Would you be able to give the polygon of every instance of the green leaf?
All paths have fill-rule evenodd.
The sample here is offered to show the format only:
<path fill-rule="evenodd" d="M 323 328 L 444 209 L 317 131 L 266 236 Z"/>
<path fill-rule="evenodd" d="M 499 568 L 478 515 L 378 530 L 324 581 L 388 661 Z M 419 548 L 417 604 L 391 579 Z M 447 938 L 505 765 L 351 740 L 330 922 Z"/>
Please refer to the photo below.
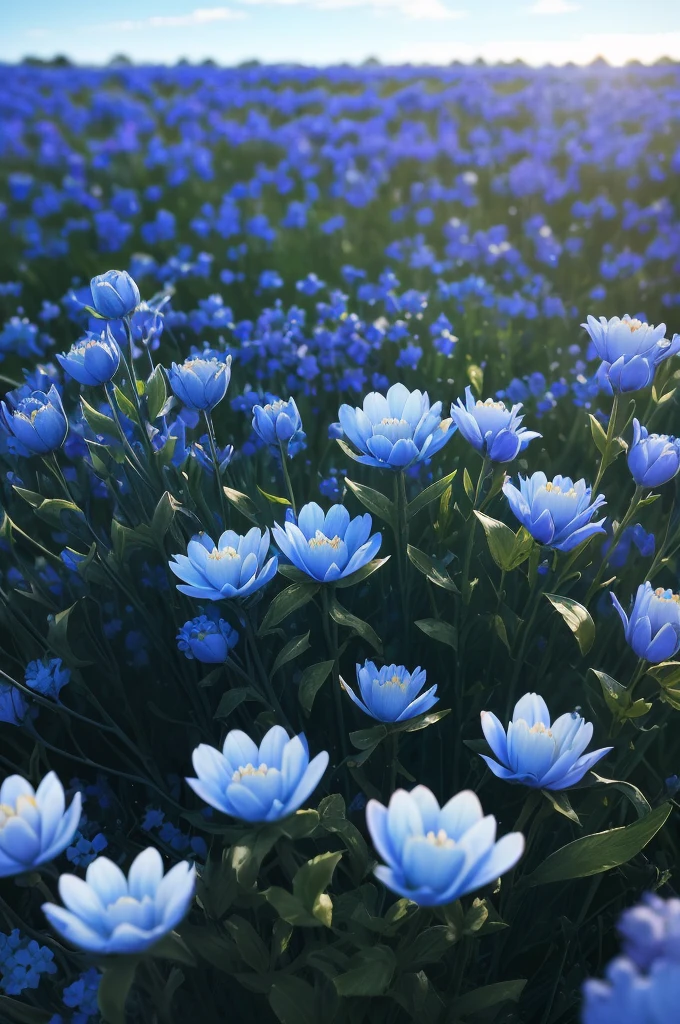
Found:
<path fill-rule="evenodd" d="M 291 502 L 287 498 L 274 495 L 267 493 L 258 485 L 257 489 L 262 496 L 271 503 L 291 507 Z"/>
<path fill-rule="evenodd" d="M 460 1017 L 486 1010 L 497 1006 L 505 1002 L 518 1002 L 526 983 L 526 979 L 515 979 L 517 980 L 504 981 L 481 987 L 465 994 L 456 1000 L 454 1004 L 454 1016 L 450 1019 L 458 1021 Z"/>
<path fill-rule="evenodd" d="M 668 661 L 647 667 L 646 674 L 654 679 L 662 689 L 675 689 L 680 683 L 680 662 L 671 661 Z"/>
<path fill-rule="evenodd" d="M 478 396 L 482 394 L 484 376 L 483 371 L 478 365 L 470 364 L 467 368 L 467 376 Z"/>
<path fill-rule="evenodd" d="M 225 922 L 225 927 L 235 941 L 239 953 L 246 964 L 258 973 L 266 973 L 269 969 L 269 951 L 262 939 L 250 923 L 239 915 L 234 915 Z"/>
<path fill-rule="evenodd" d="M 387 556 L 381 559 L 374 559 L 359 569 L 345 577 L 335 582 L 334 586 L 338 589 L 344 589 L 362 582 L 389 561 L 391 556 Z"/>
<path fill-rule="evenodd" d="M 606 433 L 599 421 L 593 414 L 589 414 L 591 433 L 594 442 L 600 454 L 604 454 L 607 446 L 607 438 Z"/>
<path fill-rule="evenodd" d="M 247 687 L 238 687 L 227 690 L 222 696 L 214 716 L 215 719 L 227 719 L 239 705 L 246 701 L 255 701 L 262 702 L 262 698 L 254 688 L 245 686 Z"/>
<path fill-rule="evenodd" d="M 145 390 L 147 406 L 147 413 L 150 421 L 153 422 L 158 416 L 166 403 L 167 397 L 167 390 L 164 372 L 162 367 L 159 363 L 147 380 Z"/>
<path fill-rule="evenodd" d="M 426 578 L 436 585 L 450 592 L 459 593 L 458 588 L 444 567 L 440 562 L 414 546 L 409 544 L 407 547 L 407 554 L 410 561 Z"/>
<path fill-rule="evenodd" d="M 389 524 L 394 530 L 396 522 L 396 509 L 393 502 L 381 492 L 362 484 L 356 483 L 345 477 L 346 485 L 364 507 L 370 512 Z"/>
<path fill-rule="evenodd" d="M 161 544 L 174 520 L 175 515 L 178 510 L 182 508 L 181 504 L 169 491 L 165 491 L 159 500 L 154 511 L 150 527 L 151 532 L 154 538 Z"/>
<path fill-rule="evenodd" d="M 324 892 L 330 884 L 335 868 L 344 854 L 330 852 L 318 855 L 299 868 L 293 879 L 293 894 L 311 914 L 328 927 L 330 927 L 332 910 L 331 900 Z"/>
<path fill-rule="evenodd" d="M 407 505 L 406 514 L 409 520 L 430 503 L 440 498 L 451 484 L 456 475 L 457 471 L 453 472 L 429 485 Z"/>
<path fill-rule="evenodd" d="M 459 938 L 455 930 L 446 925 L 435 925 L 420 932 L 412 942 L 399 952 L 401 961 L 410 970 L 421 965 L 429 963 L 436 963 L 442 959 Z"/>
<path fill-rule="evenodd" d="M 79 518 L 84 519 L 83 513 L 75 503 L 64 499 L 45 499 L 39 507 L 35 509 L 36 516 L 51 525 L 63 528 L 64 524 L 63 517 L 64 513 L 73 514 Z"/>
<path fill-rule="evenodd" d="M 8 997 L 4 995 L 0 995 L 0 1018 L 5 1020 L 6 1024 L 46 1024 L 54 1016 L 49 1012 Z"/>
<path fill-rule="evenodd" d="M 516 534 L 507 526 L 503 523 L 475 510 L 475 515 L 483 527 L 491 556 L 498 567 L 507 572 L 516 568 L 528 558 L 534 544 L 534 540 L 528 532 L 521 527 Z"/>
<path fill-rule="evenodd" d="M 546 800 L 550 803 L 554 810 L 580 826 L 581 822 L 577 814 L 572 807 L 567 794 L 563 791 L 558 791 L 542 790 L 542 793 Z"/>
<path fill-rule="evenodd" d="M 317 693 L 331 672 L 334 664 L 334 660 L 329 660 L 309 666 L 305 669 L 300 680 L 298 691 L 298 698 L 302 706 L 307 713 L 310 713 Z"/>
<path fill-rule="evenodd" d="M 474 502 L 475 492 L 475 488 L 468 471 L 465 466 L 463 473 L 463 484 L 466 495 L 472 504 Z"/>
<path fill-rule="evenodd" d="M 87 423 L 96 435 L 107 437 L 118 437 L 118 429 L 114 420 L 110 417 L 101 413 L 93 407 L 81 396 L 81 404 L 83 416 Z"/>
<path fill-rule="evenodd" d="M 314 990 L 309 983 L 296 976 L 279 974 L 269 993 L 269 1003 L 278 1020 L 283 1024 L 318 1024 L 318 1019 L 314 1012 Z"/>
<path fill-rule="evenodd" d="M 114 384 L 114 392 L 116 403 L 121 413 L 136 423 L 138 422 L 137 413 L 136 409 L 133 403 L 129 400 L 118 386 Z"/>
<path fill-rule="evenodd" d="M 333 983 L 338 994 L 342 997 L 375 997 L 383 995 L 390 986 L 396 966 L 396 958 L 391 949 L 381 944 L 363 950 L 350 959 L 350 970 L 333 978 Z"/>
<path fill-rule="evenodd" d="M 51 650 L 56 654 L 62 657 L 66 664 L 72 667 L 84 667 L 95 663 L 97 656 L 97 652 L 92 650 L 92 656 L 88 658 L 92 644 L 85 645 L 85 625 L 83 621 L 84 613 L 80 599 L 68 608 L 57 613 L 48 619 L 48 643 Z M 78 617 L 81 621 L 79 634 L 75 638 L 73 646 L 68 638 L 69 626 L 73 625 L 78 632 Z M 74 646 L 78 651 L 78 656 L 74 652 Z"/>
<path fill-rule="evenodd" d="M 590 670 L 598 679 L 606 703 L 614 717 L 618 721 L 640 717 L 644 715 L 651 709 L 652 705 L 642 699 L 634 701 L 625 686 L 604 672 L 591 668 Z"/>
<path fill-rule="evenodd" d="M 28 489 L 13 484 L 13 490 L 29 504 L 34 508 L 38 508 L 45 500 L 43 495 Z"/>
<path fill-rule="evenodd" d="M 592 646 L 595 639 L 595 625 L 587 609 L 573 599 L 547 593 L 543 595 L 561 615 L 568 627 L 575 636 L 582 655 L 586 655 Z"/>
<path fill-rule="evenodd" d="M 332 618 L 340 625 L 352 630 L 363 638 L 381 656 L 383 650 L 381 641 L 374 629 L 366 622 L 351 613 L 340 604 L 335 596 L 336 595 L 332 595 L 329 602 L 329 610 Z"/>
<path fill-rule="evenodd" d="M 223 485 L 223 492 L 228 501 L 243 515 L 252 522 L 259 526 L 257 506 L 254 503 L 248 496 L 239 491 Z"/>
<path fill-rule="evenodd" d="M 651 813 L 652 809 L 651 806 L 639 788 L 628 781 L 607 779 L 598 775 L 592 770 L 590 774 L 596 783 L 609 786 L 622 792 L 633 805 L 637 813 L 639 818 L 643 818 Z"/>
<path fill-rule="evenodd" d="M 580 838 L 552 853 L 526 880 L 532 885 L 536 885 L 595 875 L 626 863 L 639 853 L 650 841 L 662 827 L 671 813 L 672 805 L 666 802 L 643 818 L 629 825 Z"/>
<path fill-rule="evenodd" d="M 293 637 L 280 651 L 275 660 L 271 670 L 271 676 L 286 664 L 300 656 L 311 646 L 309 641 L 310 631 L 307 631 L 307 633 Z"/>
<path fill-rule="evenodd" d="M 320 584 L 310 581 L 298 583 L 293 583 L 278 594 L 272 602 L 258 630 L 258 635 L 263 636 L 295 611 L 309 602 L 320 589 Z"/>
<path fill-rule="evenodd" d="M 415 625 L 423 632 L 427 635 L 447 645 L 457 652 L 458 646 L 458 638 L 456 628 L 452 625 L 441 620 L 433 619 L 415 620 Z"/>
<path fill-rule="evenodd" d="M 281 887 L 273 886 L 264 891 L 263 895 L 274 908 L 283 920 L 294 926 L 305 927 L 330 927 L 332 916 L 332 905 L 329 897 L 320 897 L 319 904 L 316 914 L 312 914 L 297 897 Z"/>
<path fill-rule="evenodd" d="M 131 956 L 120 956 L 105 967 L 98 989 L 98 1006 L 105 1024 L 126 1024 L 125 1004 L 133 982 L 139 959 Z"/>

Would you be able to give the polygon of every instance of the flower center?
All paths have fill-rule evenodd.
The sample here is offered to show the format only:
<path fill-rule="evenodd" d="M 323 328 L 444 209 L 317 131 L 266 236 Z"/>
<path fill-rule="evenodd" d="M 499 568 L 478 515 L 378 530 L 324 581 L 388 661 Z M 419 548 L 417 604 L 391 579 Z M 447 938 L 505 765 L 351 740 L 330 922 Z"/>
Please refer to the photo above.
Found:
<path fill-rule="evenodd" d="M 543 734 L 552 737 L 552 733 L 551 729 L 547 727 L 541 722 L 536 722 L 530 729 L 529 731 L 534 734 Z"/>
<path fill-rule="evenodd" d="M 4 803 L 0 804 L 0 832 L 10 819 L 17 816 L 19 811 L 19 801 L 22 801 L 33 807 L 37 807 L 35 797 L 27 794 L 18 797 L 15 807 Z"/>
<path fill-rule="evenodd" d="M 479 408 L 490 408 L 499 410 L 506 411 L 505 404 L 501 401 L 494 401 L 493 399 L 489 398 L 484 401 L 480 400 L 477 400 L 476 405 Z"/>
<path fill-rule="evenodd" d="M 634 332 L 646 325 L 641 321 L 636 318 L 625 322 L 631 331 Z"/>
<path fill-rule="evenodd" d="M 379 678 L 374 681 L 379 685 L 386 686 L 398 686 L 403 690 L 406 686 L 409 679 L 400 677 L 396 674 L 395 674 L 381 682 Z"/>
<path fill-rule="evenodd" d="M 428 843 L 437 847 L 451 849 L 455 847 L 455 841 L 449 837 L 444 829 L 440 828 L 437 833 L 431 830 L 427 832 L 425 837 Z"/>
<path fill-rule="evenodd" d="M 272 413 L 278 413 L 285 407 L 287 403 L 283 400 L 280 399 L 275 402 L 266 404 L 264 407 L 265 412 Z"/>
<path fill-rule="evenodd" d="M 253 776 L 258 776 L 262 777 L 266 776 L 269 770 L 268 766 L 264 763 L 260 764 L 258 768 L 256 768 L 249 762 L 246 766 L 241 766 L 233 773 L 232 782 L 239 784 L 244 777 Z"/>
<path fill-rule="evenodd" d="M 308 544 L 311 549 L 316 549 L 322 547 L 327 546 L 337 551 L 339 549 L 341 542 L 341 538 L 336 534 L 332 539 L 323 534 L 320 530 L 317 530 L 314 537 L 309 540 Z"/>
<path fill-rule="evenodd" d="M 549 493 L 560 493 L 568 497 L 573 498 L 577 496 L 577 493 L 574 487 L 572 487 L 568 490 L 564 491 L 557 485 L 552 482 L 548 481 L 545 485 L 545 490 Z"/>
<path fill-rule="evenodd" d="M 668 601 L 673 601 L 680 604 L 680 595 L 674 593 L 670 590 L 664 590 L 664 588 L 657 588 L 654 593 L 657 598 L 661 600 Z"/>
<path fill-rule="evenodd" d="M 236 549 L 230 546 L 227 546 L 221 549 L 214 547 L 212 551 L 208 555 L 209 558 L 215 560 L 221 560 L 225 558 L 229 558 L 231 559 L 239 557 Z"/>
<path fill-rule="evenodd" d="M 381 425 L 386 426 L 398 426 L 403 425 L 408 426 L 408 421 L 398 417 L 384 417 L 381 421 Z"/>

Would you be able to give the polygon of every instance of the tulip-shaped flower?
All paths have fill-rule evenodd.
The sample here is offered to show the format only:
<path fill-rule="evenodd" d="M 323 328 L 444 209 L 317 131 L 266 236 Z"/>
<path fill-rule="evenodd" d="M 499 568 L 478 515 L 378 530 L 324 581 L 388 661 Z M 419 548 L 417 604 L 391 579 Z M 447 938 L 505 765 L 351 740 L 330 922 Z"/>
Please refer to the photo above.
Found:
<path fill-rule="evenodd" d="M 492 461 L 502 463 L 512 461 L 532 440 L 543 436 L 537 432 L 527 430 L 521 426 L 523 417 L 519 415 L 522 404 L 516 404 L 509 410 L 502 401 L 495 401 L 491 398 L 484 401 L 475 401 L 469 385 L 465 393 L 465 406 L 460 398 L 451 407 L 451 417 L 466 440 L 481 454 L 489 457 Z"/>
<path fill-rule="evenodd" d="M 88 332 L 86 336 L 75 343 L 67 354 L 58 354 L 57 359 L 66 372 L 81 385 L 97 386 L 109 382 L 117 372 L 120 363 L 121 353 L 117 343 L 107 326 L 107 330 L 98 335 Z"/>
<path fill-rule="evenodd" d="M 294 399 L 290 397 L 288 401 L 280 400 L 261 406 L 256 404 L 253 409 L 252 428 L 264 443 L 277 450 L 282 445 L 290 458 L 306 448 L 306 435 L 302 427 L 301 417 Z"/>
<path fill-rule="evenodd" d="M 183 652 L 186 658 L 190 660 L 194 659 L 204 664 L 222 664 L 227 661 L 230 650 L 237 644 L 239 637 L 238 632 L 227 622 L 223 618 L 216 619 L 203 614 L 191 620 L 187 621 L 177 634 L 178 649 Z"/>
<path fill-rule="evenodd" d="M 287 520 L 283 529 L 278 523 L 273 526 L 274 539 L 285 556 L 300 570 L 319 582 L 333 582 L 346 577 L 360 569 L 373 559 L 380 548 L 382 538 L 379 532 L 371 536 L 372 518 L 368 512 L 351 520 L 348 511 L 340 504 L 333 505 L 325 515 L 320 506 L 313 502 L 304 506 L 300 511 L 297 524 Z"/>
<path fill-rule="evenodd" d="M 568 477 L 557 476 L 549 482 L 543 472 L 537 472 L 527 479 L 519 477 L 519 489 L 508 478 L 503 486 L 503 491 L 509 502 L 512 511 L 521 524 L 539 543 L 567 553 L 595 534 L 604 534 L 603 519 L 594 523 L 590 521 L 598 510 L 606 503 L 603 495 L 598 495 L 591 504 L 592 490 L 583 479 L 574 482 Z"/>
<path fill-rule="evenodd" d="M 439 700 L 436 696 L 437 684 L 420 694 L 426 681 L 426 671 L 417 667 L 411 674 L 404 666 L 388 665 L 379 669 L 368 659 L 363 666 L 356 664 L 356 673 L 361 699 L 354 692 L 342 679 L 342 685 L 348 695 L 357 706 L 366 714 L 381 722 L 399 722 L 408 720 L 427 711 Z"/>
<path fill-rule="evenodd" d="M 651 434 L 634 418 L 633 423 L 633 442 L 629 450 L 627 458 L 629 470 L 638 486 L 654 488 L 660 486 L 674 478 L 680 470 L 680 439 L 667 435 Z"/>
<path fill-rule="evenodd" d="M 671 342 L 665 339 L 666 324 L 653 326 L 631 318 L 627 313 L 623 318 L 614 317 L 609 320 L 601 316 L 597 321 L 593 316 L 587 316 L 587 323 L 582 325 L 590 336 L 598 356 L 602 361 L 601 371 L 616 392 L 630 392 L 645 388 L 652 384 L 656 368 L 661 362 L 680 351 L 680 335 L 675 334 Z"/>
<path fill-rule="evenodd" d="M 366 813 L 367 825 L 375 848 L 385 864 L 375 868 L 375 874 L 388 889 L 423 906 L 445 905 L 494 881 L 517 863 L 524 851 L 524 838 L 521 833 L 510 833 L 496 842 L 496 821 L 493 815 L 484 816 L 479 799 L 472 791 L 463 791 L 454 796 L 441 809 L 431 790 L 419 784 L 410 793 L 400 789 L 393 793 L 387 808 L 374 799 L 368 802 Z"/>
<path fill-rule="evenodd" d="M 588 754 L 583 753 L 592 738 L 593 726 L 575 712 L 563 714 L 551 725 L 550 713 L 543 698 L 534 693 L 527 693 L 517 703 L 506 732 L 498 718 L 491 712 L 481 711 L 481 722 L 484 735 L 498 761 L 486 755 L 481 755 L 497 778 L 531 787 L 559 791 L 576 784 L 612 747 L 601 748 Z"/>
<path fill-rule="evenodd" d="M 181 592 L 197 599 L 217 601 L 225 598 L 246 597 L 262 587 L 272 579 L 277 572 L 278 561 L 275 556 L 266 561 L 270 543 L 269 530 L 261 531 L 255 526 L 243 537 L 228 529 L 220 536 L 217 546 L 207 534 L 194 535 L 189 542 L 186 555 L 176 554 L 169 563 L 170 570 L 183 582 L 176 588 Z"/>
<path fill-rule="evenodd" d="M 411 392 L 402 384 L 396 384 L 389 388 L 386 396 L 376 392 L 369 393 L 363 400 L 363 408 L 353 408 L 345 403 L 339 409 L 339 421 L 345 436 L 361 453 L 355 457 L 357 462 L 374 467 L 400 471 L 433 455 L 443 447 L 457 429 L 451 419 L 441 420 L 442 402 L 436 402 L 431 408 L 428 395 L 417 390 Z"/>
<path fill-rule="evenodd" d="M 90 283 L 93 307 L 102 318 L 109 319 L 119 319 L 132 313 L 141 300 L 139 290 L 135 282 L 126 271 L 110 270 L 104 274 L 92 278 Z"/>
<path fill-rule="evenodd" d="M 308 745 L 304 733 L 290 738 L 282 726 L 273 726 L 266 734 L 259 746 L 242 731 L 233 729 L 228 733 L 221 751 L 202 743 L 193 751 L 192 760 L 197 777 L 186 780 L 196 794 L 210 806 L 228 815 L 250 822 L 271 822 L 281 820 L 297 811 L 316 788 L 328 765 L 329 755 L 324 750 L 310 761 Z"/>
<path fill-rule="evenodd" d="M 638 587 L 630 615 L 628 617 L 613 592 L 611 598 L 624 626 L 626 641 L 638 657 L 653 663 L 659 663 L 673 658 L 680 648 L 680 596 L 662 588 L 653 589 L 651 583 L 648 581 Z"/>
<path fill-rule="evenodd" d="M 69 808 L 65 811 L 65 796 L 63 788 L 55 772 L 49 772 L 42 780 L 37 790 L 20 775 L 12 775 L 5 779 L 0 788 L 0 878 L 30 871 L 58 856 L 70 843 L 78 827 L 81 813 L 81 793 L 75 794 Z"/>
<path fill-rule="evenodd" d="M 208 359 L 197 357 L 188 359 L 182 364 L 173 363 L 168 373 L 169 383 L 175 395 L 188 409 L 198 412 L 210 412 L 225 397 L 230 380 L 231 370 L 231 355 L 224 361 L 213 358 Z"/>
<path fill-rule="evenodd" d="M 96 858 L 87 867 L 85 881 L 72 874 L 62 874 L 58 882 L 59 894 L 66 908 L 48 902 L 41 907 L 52 927 L 66 940 L 82 950 L 99 955 L 142 953 L 175 928 L 186 915 L 194 895 L 195 868 L 187 862 L 178 863 L 164 876 L 163 863 L 160 853 L 151 846 L 134 858 L 127 877 L 114 862 L 103 856 Z"/>
<path fill-rule="evenodd" d="M 63 444 L 68 432 L 68 424 L 59 393 L 53 384 L 47 393 L 40 391 L 34 391 L 29 395 L 14 401 L 11 392 L 7 396 L 10 406 L 3 401 L 0 405 L 0 424 L 8 434 L 14 437 L 31 454 L 45 455 L 60 448 Z"/>

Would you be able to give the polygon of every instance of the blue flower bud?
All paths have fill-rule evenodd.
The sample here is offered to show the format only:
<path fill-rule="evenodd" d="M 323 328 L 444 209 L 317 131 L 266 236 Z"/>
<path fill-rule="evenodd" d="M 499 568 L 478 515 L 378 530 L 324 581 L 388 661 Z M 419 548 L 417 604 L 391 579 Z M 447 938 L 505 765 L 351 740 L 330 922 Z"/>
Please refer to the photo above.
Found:
<path fill-rule="evenodd" d="M 451 417 L 466 440 L 481 454 L 487 456 L 493 461 L 502 463 L 512 461 L 534 439 L 543 436 L 539 433 L 521 428 L 522 418 L 519 413 L 523 405 L 515 403 L 509 411 L 503 402 L 490 399 L 483 401 L 475 401 L 469 385 L 466 389 L 466 402 L 465 407 L 460 399 L 451 406 Z"/>
<path fill-rule="evenodd" d="M 437 688 L 436 684 L 419 696 L 426 681 L 426 671 L 417 667 L 411 674 L 404 666 L 388 665 L 379 669 L 368 659 L 363 666 L 357 664 L 356 671 L 361 698 L 357 697 L 351 688 L 341 679 L 341 684 L 352 701 L 366 714 L 381 722 L 401 722 L 412 718 L 425 712 L 437 703 L 439 698 L 435 696 Z"/>
<path fill-rule="evenodd" d="M 614 317 L 609 320 L 601 316 L 597 321 L 593 316 L 587 316 L 587 323 L 581 325 L 588 332 L 598 356 L 602 361 L 598 374 L 605 378 L 615 392 L 632 392 L 648 387 L 652 383 L 656 368 L 661 362 L 680 351 L 680 335 L 675 334 L 671 342 L 665 339 L 666 324 L 653 326 L 631 318 L 627 313 L 623 318 Z"/>
<path fill-rule="evenodd" d="M 680 596 L 662 588 L 653 589 L 651 583 L 648 581 L 638 587 L 630 616 L 627 616 L 615 595 L 611 592 L 611 599 L 623 623 L 626 641 L 638 657 L 653 663 L 659 663 L 674 657 L 680 648 Z"/>
<path fill-rule="evenodd" d="M 92 296 L 92 304 L 94 308 L 104 319 L 119 319 L 133 312 L 141 300 L 139 290 L 135 282 L 126 271 L 109 270 L 104 274 L 92 278 L 90 285 Z"/>
<path fill-rule="evenodd" d="M 265 444 L 278 450 L 279 445 L 283 445 L 290 457 L 303 449 L 306 445 L 306 436 L 302 428 L 302 421 L 294 399 L 290 397 L 288 401 L 280 400 L 264 405 L 254 405 L 253 410 L 252 428 Z"/>
<path fill-rule="evenodd" d="M 108 327 L 98 336 L 89 332 L 72 346 L 67 354 L 57 354 L 57 359 L 66 372 L 81 385 L 97 386 L 108 382 L 113 378 L 119 367 L 121 355 L 119 347 Z"/>
<path fill-rule="evenodd" d="M 47 393 L 36 391 L 14 403 L 12 392 L 7 395 L 11 408 L 3 401 L 0 405 L 0 425 L 6 433 L 14 437 L 29 453 L 44 455 L 57 449 L 63 445 L 68 431 L 68 424 L 59 393 L 53 384 Z"/>
<path fill-rule="evenodd" d="M 221 618 L 216 620 L 205 615 L 201 615 L 186 622 L 177 635 L 178 649 L 184 653 L 186 658 L 190 660 L 195 659 L 204 664 L 225 664 L 230 651 L 238 643 L 239 633 L 227 622 Z"/>
<path fill-rule="evenodd" d="M 182 364 L 173 363 L 168 373 L 169 383 L 175 395 L 186 407 L 194 411 L 211 411 L 225 396 L 229 385 L 231 372 L 231 355 L 224 361 L 215 358 L 205 359 L 198 357 L 188 359 Z"/>
<path fill-rule="evenodd" d="M 639 486 L 654 488 L 660 486 L 674 478 L 680 469 L 680 439 L 667 435 L 649 434 L 646 427 L 642 426 L 637 419 L 633 419 L 633 442 L 628 453 L 628 466 L 635 481 Z"/>

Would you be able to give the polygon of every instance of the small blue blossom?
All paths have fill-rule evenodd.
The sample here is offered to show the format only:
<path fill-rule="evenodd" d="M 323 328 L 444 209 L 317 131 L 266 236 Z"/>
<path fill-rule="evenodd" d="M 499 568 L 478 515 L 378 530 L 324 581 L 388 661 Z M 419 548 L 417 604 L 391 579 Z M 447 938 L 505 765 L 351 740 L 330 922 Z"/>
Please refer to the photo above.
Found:
<path fill-rule="evenodd" d="M 65 371 L 75 380 L 82 385 L 97 386 L 109 382 L 115 375 L 119 367 L 121 355 L 118 344 L 108 328 L 99 335 L 88 333 L 72 346 L 67 354 L 57 354 L 57 359 Z"/>
<path fill-rule="evenodd" d="M 536 472 L 529 478 L 519 477 L 519 489 L 508 478 L 503 486 L 503 491 L 508 500 L 512 511 L 521 524 L 539 543 L 563 551 L 569 551 L 598 533 L 605 533 L 602 520 L 590 522 L 593 516 L 605 503 L 604 495 L 598 495 L 591 504 L 592 490 L 582 479 L 574 482 L 568 477 L 557 476 L 549 482 L 543 472 Z"/>
<path fill-rule="evenodd" d="M 204 664 L 222 664 L 226 662 L 230 651 L 238 643 L 239 633 L 227 622 L 222 617 L 217 620 L 206 615 L 201 615 L 191 620 L 187 621 L 177 634 L 178 649 L 183 652 L 186 658 L 190 660 L 195 659 Z"/>
<path fill-rule="evenodd" d="M 109 270 L 105 274 L 92 278 L 90 285 L 92 300 L 92 305 L 100 316 L 106 319 L 119 319 L 133 312 L 141 300 L 139 290 L 135 282 L 126 271 Z"/>
<path fill-rule="evenodd" d="M 627 456 L 628 466 L 632 476 L 638 486 L 653 488 L 658 487 L 668 482 L 676 476 L 680 470 L 680 439 L 667 435 L 649 434 L 646 427 L 642 426 L 637 419 L 633 419 L 633 441 Z"/>
<path fill-rule="evenodd" d="M 23 723 L 30 711 L 29 704 L 24 695 L 17 687 L 8 682 L 0 680 L 0 721 L 13 725 L 18 726 Z"/>
<path fill-rule="evenodd" d="M 24 452 L 43 455 L 54 451 L 62 446 L 68 433 L 68 422 L 59 393 L 53 384 L 47 393 L 40 391 L 34 391 L 26 397 L 16 398 L 11 391 L 7 396 L 9 407 L 4 401 L 0 403 L 0 425 L 8 435 L 15 438 Z"/>
<path fill-rule="evenodd" d="M 382 535 L 378 533 L 371 535 L 372 517 L 367 513 L 351 520 L 347 509 L 338 504 L 332 506 L 326 515 L 317 503 L 311 501 L 301 509 L 296 522 L 286 521 L 283 528 L 277 523 L 273 529 L 274 539 L 285 556 L 300 570 L 319 582 L 332 582 L 349 576 L 360 569 L 375 557 L 381 545 Z"/>
<path fill-rule="evenodd" d="M 190 358 L 180 365 L 173 363 L 168 373 L 168 379 L 171 387 L 176 396 L 189 410 L 210 412 L 224 397 L 228 389 L 231 372 L 231 356 L 224 361 L 214 358 L 206 359 L 195 357 Z"/>
<path fill-rule="evenodd" d="M 25 989 L 34 990 L 38 988 L 43 974 L 55 974 L 57 970 L 52 950 L 45 946 L 40 946 L 36 940 L 21 935 L 19 929 L 14 929 L 10 934 L 0 933 L 0 989 L 8 996 L 20 995 Z"/>
<path fill-rule="evenodd" d="M 502 401 L 495 401 L 491 399 L 475 401 L 470 385 L 466 389 L 466 400 L 464 406 L 461 399 L 451 405 L 451 417 L 466 440 L 481 454 L 487 456 L 493 461 L 501 463 L 512 461 L 534 439 L 541 437 L 539 433 L 527 430 L 521 426 L 523 417 L 519 415 L 522 405 L 516 403 L 509 411 Z"/>
<path fill-rule="evenodd" d="M 659 663 L 673 658 L 680 648 L 680 597 L 669 590 L 662 588 L 653 589 L 651 583 L 648 581 L 638 587 L 630 617 L 625 612 L 615 595 L 611 594 L 612 601 L 623 623 L 626 641 L 638 657 L 653 663 Z"/>
<path fill-rule="evenodd" d="M 48 661 L 44 660 L 34 660 L 27 665 L 25 672 L 25 685 L 36 692 L 53 699 L 58 700 L 61 689 L 69 682 L 71 675 L 70 669 L 62 666 L 62 661 L 59 657 Z"/>
<path fill-rule="evenodd" d="M 363 666 L 356 664 L 356 673 L 361 699 L 354 692 L 342 679 L 341 683 L 345 691 L 352 700 L 364 713 L 381 722 L 401 722 L 415 717 L 426 712 L 438 702 L 436 695 L 436 684 L 421 694 L 426 681 L 426 671 L 418 667 L 411 673 L 403 666 L 387 665 L 378 670 L 373 661 L 367 660 Z"/>
<path fill-rule="evenodd" d="M 267 584 L 277 572 L 278 562 L 276 555 L 266 560 L 270 544 L 269 530 L 261 531 L 254 526 L 244 537 L 230 530 L 224 532 L 220 537 L 217 544 L 206 534 L 195 535 L 189 542 L 186 555 L 176 554 L 169 563 L 169 569 L 183 582 L 176 588 L 181 592 L 201 600 L 218 600 L 234 597 L 246 597 Z"/>
<path fill-rule="evenodd" d="M 287 454 L 291 458 L 306 447 L 306 435 L 302 427 L 302 421 L 294 398 L 290 398 L 286 401 L 280 400 L 263 405 L 254 405 L 253 410 L 252 426 L 254 431 L 263 442 L 278 451 L 279 446 L 283 446 Z"/>
<path fill-rule="evenodd" d="M 586 329 L 602 362 L 600 370 L 614 391 L 625 392 L 637 391 L 650 386 L 653 380 L 656 368 L 660 363 L 680 351 L 680 335 L 675 334 L 671 342 L 665 339 L 666 324 L 652 326 L 626 314 L 623 318 L 614 317 L 609 320 L 603 317 L 598 320 L 589 315 L 586 323 L 581 325 Z"/>

